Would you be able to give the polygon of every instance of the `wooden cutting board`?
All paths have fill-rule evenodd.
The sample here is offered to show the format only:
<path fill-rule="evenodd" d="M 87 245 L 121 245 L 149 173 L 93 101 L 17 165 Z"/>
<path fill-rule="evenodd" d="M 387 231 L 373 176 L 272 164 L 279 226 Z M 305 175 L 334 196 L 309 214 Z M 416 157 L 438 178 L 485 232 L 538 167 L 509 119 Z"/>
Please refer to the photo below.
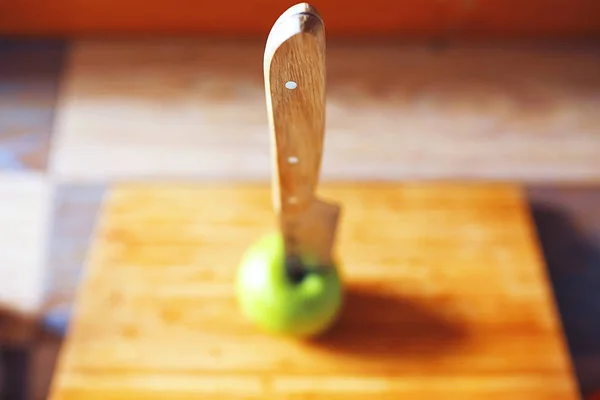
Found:
<path fill-rule="evenodd" d="M 339 324 L 329 335 L 310 343 L 263 335 L 240 316 L 234 297 L 232 280 L 241 254 L 254 240 L 275 227 L 268 186 L 215 186 L 128 184 L 114 188 L 106 200 L 78 299 L 74 320 L 60 358 L 50 398 L 54 400 L 179 399 L 308 399 L 315 400 L 402 399 L 577 399 L 576 387 L 532 221 L 522 191 L 509 185 L 411 184 L 364 184 L 326 185 L 321 192 L 323 197 L 340 201 L 344 206 L 337 249 L 347 289 L 347 303 Z"/>

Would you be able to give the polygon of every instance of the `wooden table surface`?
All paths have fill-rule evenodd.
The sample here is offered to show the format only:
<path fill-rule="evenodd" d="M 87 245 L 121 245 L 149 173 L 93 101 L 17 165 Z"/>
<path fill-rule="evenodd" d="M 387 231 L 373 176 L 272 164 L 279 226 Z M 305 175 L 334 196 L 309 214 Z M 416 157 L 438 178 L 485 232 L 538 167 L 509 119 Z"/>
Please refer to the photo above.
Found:
<path fill-rule="evenodd" d="M 431 47 L 372 41 L 360 43 L 327 41 L 327 105 L 325 151 L 321 173 L 321 181 L 398 181 L 420 179 L 506 180 L 533 183 L 600 183 L 600 99 L 600 52 L 593 47 L 458 45 L 436 50 Z M 262 64 L 265 40 L 255 41 L 161 40 L 147 41 L 79 41 L 71 46 L 61 86 L 49 170 L 55 181 L 83 183 L 141 180 L 268 181 L 271 177 L 268 129 Z"/>
<path fill-rule="evenodd" d="M 54 400 L 179 399 L 528 399 L 577 399 L 570 365 L 528 208 L 521 190 L 510 185 L 410 184 L 360 184 L 328 185 L 321 190 L 324 197 L 340 201 L 344 206 L 338 249 L 347 290 L 347 303 L 338 326 L 328 335 L 311 343 L 263 335 L 241 317 L 235 302 L 232 282 L 241 253 L 258 237 L 274 227 L 268 186 L 233 186 L 124 184 L 112 190 L 105 202 L 70 331 L 61 355 L 50 398 Z"/>

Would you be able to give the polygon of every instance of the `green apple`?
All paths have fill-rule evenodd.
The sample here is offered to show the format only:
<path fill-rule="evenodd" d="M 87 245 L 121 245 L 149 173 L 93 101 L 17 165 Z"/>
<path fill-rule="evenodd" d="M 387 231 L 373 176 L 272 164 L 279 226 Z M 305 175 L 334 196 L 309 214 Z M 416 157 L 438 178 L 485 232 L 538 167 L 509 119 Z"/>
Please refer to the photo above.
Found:
<path fill-rule="evenodd" d="M 274 233 L 263 237 L 247 250 L 242 260 L 237 274 L 236 289 L 238 301 L 245 316 L 266 331 L 298 337 L 311 337 L 324 332 L 334 323 L 342 304 L 343 292 L 340 278 L 336 266 L 320 266 L 311 255 L 303 255 L 294 266 L 285 260 L 284 242 L 282 236 Z"/>

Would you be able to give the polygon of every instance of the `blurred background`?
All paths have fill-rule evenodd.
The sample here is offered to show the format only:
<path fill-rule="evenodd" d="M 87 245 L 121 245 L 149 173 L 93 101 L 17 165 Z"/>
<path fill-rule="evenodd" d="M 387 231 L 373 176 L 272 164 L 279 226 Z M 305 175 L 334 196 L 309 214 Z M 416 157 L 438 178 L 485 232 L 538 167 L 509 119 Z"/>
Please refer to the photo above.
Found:
<path fill-rule="evenodd" d="M 5 399 L 44 399 L 64 332 L 103 195 L 117 181 L 267 181 L 271 177 L 262 69 L 263 46 L 272 23 L 292 3 L 273 0 L 214 2 L 199 0 L 3 0 L 0 4 L 0 306 L 0 390 Z M 323 180 L 406 181 L 418 179 L 520 182 L 526 187 L 582 394 L 587 397 L 600 389 L 600 2 L 596 0 L 314 0 L 325 21 L 328 38 L 328 118 Z"/>

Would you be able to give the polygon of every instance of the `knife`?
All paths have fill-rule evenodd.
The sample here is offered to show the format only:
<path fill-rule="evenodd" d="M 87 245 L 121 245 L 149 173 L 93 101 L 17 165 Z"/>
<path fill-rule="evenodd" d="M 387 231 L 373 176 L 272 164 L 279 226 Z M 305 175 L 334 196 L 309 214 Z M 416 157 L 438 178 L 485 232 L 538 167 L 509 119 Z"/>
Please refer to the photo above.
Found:
<path fill-rule="evenodd" d="M 317 199 L 315 194 L 319 179 L 323 149 L 325 128 L 325 34 L 323 21 L 315 8 L 305 3 L 294 5 L 283 13 L 273 26 L 268 37 L 264 57 L 264 71 L 268 118 L 271 135 L 273 170 L 272 184 L 273 204 L 283 236 L 287 263 L 296 263 L 310 256 L 318 265 L 327 266 L 332 265 L 332 253 L 340 212 L 340 206 Z"/>

